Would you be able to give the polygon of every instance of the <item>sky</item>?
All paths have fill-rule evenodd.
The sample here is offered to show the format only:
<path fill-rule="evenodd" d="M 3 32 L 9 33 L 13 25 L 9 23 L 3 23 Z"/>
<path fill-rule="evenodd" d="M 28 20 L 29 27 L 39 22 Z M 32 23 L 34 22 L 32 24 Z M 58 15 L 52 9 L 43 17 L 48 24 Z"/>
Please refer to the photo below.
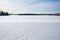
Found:
<path fill-rule="evenodd" d="M 0 0 L 0 10 L 3 11 L 1 10 L 9 12 L 10 13 L 53 13 L 60 12 L 60 0 Z"/>

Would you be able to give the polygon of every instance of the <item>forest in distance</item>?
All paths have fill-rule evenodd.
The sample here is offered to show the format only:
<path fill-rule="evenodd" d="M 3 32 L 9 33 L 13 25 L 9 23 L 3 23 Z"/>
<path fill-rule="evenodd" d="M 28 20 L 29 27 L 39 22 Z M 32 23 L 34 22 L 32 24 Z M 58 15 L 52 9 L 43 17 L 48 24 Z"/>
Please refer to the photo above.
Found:
<path fill-rule="evenodd" d="M 0 12 L 0 16 L 4 16 L 15 15 L 51 15 L 56 16 L 60 16 L 60 13 L 55 13 L 47 14 L 45 13 L 46 14 L 39 13 L 41 14 L 34 13 L 36 14 L 32 13 L 23 13 L 11 14 L 7 12 L 1 11 Z"/>

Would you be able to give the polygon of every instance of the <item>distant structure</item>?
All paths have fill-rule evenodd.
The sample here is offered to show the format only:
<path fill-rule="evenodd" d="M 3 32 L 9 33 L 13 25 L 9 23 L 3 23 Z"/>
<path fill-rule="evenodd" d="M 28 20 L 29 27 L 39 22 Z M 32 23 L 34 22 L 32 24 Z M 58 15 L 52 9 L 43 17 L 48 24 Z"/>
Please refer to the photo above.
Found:
<path fill-rule="evenodd" d="M 0 11 L 0 16 L 8 15 L 8 12 L 6 12 Z"/>

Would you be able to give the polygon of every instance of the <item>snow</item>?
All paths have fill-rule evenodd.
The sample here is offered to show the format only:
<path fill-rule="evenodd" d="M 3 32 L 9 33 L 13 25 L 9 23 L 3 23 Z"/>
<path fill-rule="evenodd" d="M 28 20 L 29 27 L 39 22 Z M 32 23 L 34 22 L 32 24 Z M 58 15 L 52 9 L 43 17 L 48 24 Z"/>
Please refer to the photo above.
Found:
<path fill-rule="evenodd" d="M 60 20 L 59 22 L 60 18 L 59 16 L 55 17 L 57 16 L 3 16 L 5 17 L 1 16 L 0 19 L 0 40 L 60 40 Z"/>
<path fill-rule="evenodd" d="M 60 16 L 0 16 L 0 22 L 60 22 Z"/>

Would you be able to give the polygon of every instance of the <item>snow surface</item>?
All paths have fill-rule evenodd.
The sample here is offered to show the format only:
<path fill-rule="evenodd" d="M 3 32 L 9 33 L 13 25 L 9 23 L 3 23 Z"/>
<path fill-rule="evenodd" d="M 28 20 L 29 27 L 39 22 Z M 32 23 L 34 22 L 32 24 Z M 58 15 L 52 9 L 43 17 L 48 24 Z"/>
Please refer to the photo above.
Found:
<path fill-rule="evenodd" d="M 1 16 L 0 19 L 0 40 L 60 40 L 60 20 L 59 22 L 60 18 L 59 16 L 55 17 L 57 16 L 11 16 L 7 17 L 9 16 L 3 16 L 5 17 Z"/>
<path fill-rule="evenodd" d="M 0 22 L 60 22 L 60 16 L 0 16 Z"/>

